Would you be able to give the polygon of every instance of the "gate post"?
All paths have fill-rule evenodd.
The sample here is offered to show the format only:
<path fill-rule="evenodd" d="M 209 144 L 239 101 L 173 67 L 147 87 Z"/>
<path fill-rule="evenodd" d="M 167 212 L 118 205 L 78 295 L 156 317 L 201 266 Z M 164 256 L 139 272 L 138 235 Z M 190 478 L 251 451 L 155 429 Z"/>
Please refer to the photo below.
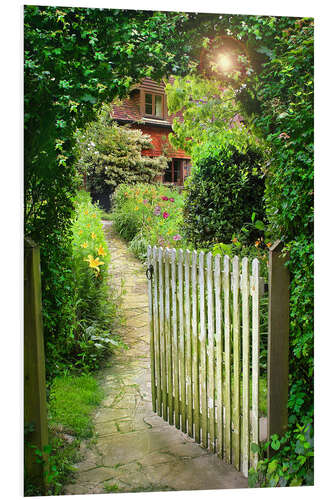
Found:
<path fill-rule="evenodd" d="M 47 469 L 47 463 L 37 463 L 35 449 L 31 445 L 37 447 L 41 452 L 48 443 L 48 434 L 46 400 L 45 369 L 45 362 L 42 317 L 41 292 L 40 259 L 39 247 L 31 240 L 25 237 L 24 244 L 24 424 L 33 426 L 25 441 L 24 460 L 25 470 L 28 477 L 45 490 L 46 484 L 45 473 Z M 44 461 L 47 457 L 43 454 Z"/>
<path fill-rule="evenodd" d="M 288 413 L 287 409 L 288 395 L 288 362 L 289 340 L 289 272 L 285 264 L 289 257 L 282 255 L 283 243 L 279 240 L 272 245 L 269 254 L 269 313 L 268 336 L 268 391 L 267 395 L 268 411 L 268 424 L 267 435 L 268 440 L 272 434 L 277 434 L 281 436 L 286 430 L 288 423 Z M 275 453 L 270 447 L 268 453 L 270 457 Z"/>

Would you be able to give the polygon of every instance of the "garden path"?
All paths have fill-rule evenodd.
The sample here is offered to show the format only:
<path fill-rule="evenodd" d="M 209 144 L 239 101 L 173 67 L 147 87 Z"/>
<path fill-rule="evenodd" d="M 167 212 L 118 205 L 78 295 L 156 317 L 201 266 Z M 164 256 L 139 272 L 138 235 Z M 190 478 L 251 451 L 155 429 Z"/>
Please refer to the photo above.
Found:
<path fill-rule="evenodd" d="M 65 494 L 87 494 L 113 492 L 204 490 L 208 489 L 247 488 L 247 480 L 230 465 L 226 464 L 180 431 L 153 413 L 151 404 L 147 282 L 143 266 L 128 250 L 125 244 L 112 232 L 111 222 L 105 222 L 104 227 L 112 257 L 112 284 L 119 289 L 123 280 L 126 293 L 123 300 L 123 307 L 127 326 L 123 326 L 121 334 L 129 349 L 114 353 L 110 361 L 110 365 L 102 370 L 99 375 L 102 386 L 105 392 L 105 398 L 93 419 L 98 436 L 93 445 L 85 446 L 83 461 L 77 465 L 76 483 L 66 486 Z"/>

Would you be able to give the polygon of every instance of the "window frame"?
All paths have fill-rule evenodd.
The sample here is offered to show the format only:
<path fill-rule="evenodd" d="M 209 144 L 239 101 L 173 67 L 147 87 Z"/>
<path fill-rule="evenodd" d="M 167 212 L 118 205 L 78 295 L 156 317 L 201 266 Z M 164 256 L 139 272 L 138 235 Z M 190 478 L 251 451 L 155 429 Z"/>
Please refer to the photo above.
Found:
<path fill-rule="evenodd" d="M 183 171 L 184 165 L 184 159 L 182 158 L 172 158 L 171 161 L 171 181 L 166 181 L 164 177 L 163 178 L 163 183 L 168 183 L 176 185 L 183 185 L 184 181 L 184 169 Z M 175 162 L 179 161 L 179 176 L 178 181 L 175 181 Z"/>
<path fill-rule="evenodd" d="M 164 94 L 156 93 L 145 91 L 143 93 L 143 104 L 144 116 L 150 117 L 158 119 L 163 119 L 165 118 L 165 114 L 164 110 L 165 100 L 164 102 L 165 97 Z M 151 95 L 152 97 L 152 111 L 156 111 L 155 102 L 155 97 L 159 95 L 162 99 L 162 103 L 161 108 L 162 113 L 161 116 L 159 116 L 155 114 L 150 114 L 146 112 L 146 95 Z"/>

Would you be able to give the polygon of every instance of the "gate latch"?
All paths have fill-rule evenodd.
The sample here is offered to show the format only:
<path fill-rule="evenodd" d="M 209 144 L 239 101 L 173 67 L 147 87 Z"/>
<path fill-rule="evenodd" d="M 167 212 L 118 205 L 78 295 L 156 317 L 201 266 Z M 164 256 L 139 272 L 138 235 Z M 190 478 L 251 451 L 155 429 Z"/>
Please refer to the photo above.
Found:
<path fill-rule="evenodd" d="M 146 271 L 146 276 L 148 280 L 151 280 L 153 275 L 154 269 L 153 265 L 152 264 L 150 265 L 149 266 Z"/>

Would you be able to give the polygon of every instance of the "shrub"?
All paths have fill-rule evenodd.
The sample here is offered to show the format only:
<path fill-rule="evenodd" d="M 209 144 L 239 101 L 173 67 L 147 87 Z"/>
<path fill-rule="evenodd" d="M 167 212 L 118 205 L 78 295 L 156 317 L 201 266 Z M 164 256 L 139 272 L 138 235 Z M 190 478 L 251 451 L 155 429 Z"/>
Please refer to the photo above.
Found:
<path fill-rule="evenodd" d="M 105 105 L 99 113 L 97 121 L 90 123 L 84 131 L 77 133 L 77 144 L 78 166 L 81 172 L 86 175 L 88 188 L 91 192 L 94 199 L 100 199 L 105 209 L 110 209 L 109 199 L 116 187 L 122 183 L 133 184 L 140 182 L 149 183 L 153 182 L 155 178 L 163 173 L 167 165 L 167 159 L 163 156 L 151 158 L 141 154 L 142 150 L 150 149 L 152 146 L 150 137 L 135 129 L 131 129 L 126 126 L 118 126 L 110 117 L 111 107 Z"/>
<path fill-rule="evenodd" d="M 239 152 L 232 146 L 226 143 L 219 144 L 210 141 L 196 150 L 193 160 L 194 164 L 191 175 L 185 185 L 184 218 L 183 228 L 185 237 L 196 245 L 207 245 L 217 242 L 229 243 L 233 237 L 241 231 L 244 226 L 251 224 L 253 212 L 260 219 L 264 219 L 264 206 L 263 201 L 264 181 L 260 168 L 263 159 L 261 153 L 253 149 L 249 149 L 245 152 Z M 247 232 L 245 240 L 251 242 L 262 233 L 252 225 L 251 230 Z"/>

